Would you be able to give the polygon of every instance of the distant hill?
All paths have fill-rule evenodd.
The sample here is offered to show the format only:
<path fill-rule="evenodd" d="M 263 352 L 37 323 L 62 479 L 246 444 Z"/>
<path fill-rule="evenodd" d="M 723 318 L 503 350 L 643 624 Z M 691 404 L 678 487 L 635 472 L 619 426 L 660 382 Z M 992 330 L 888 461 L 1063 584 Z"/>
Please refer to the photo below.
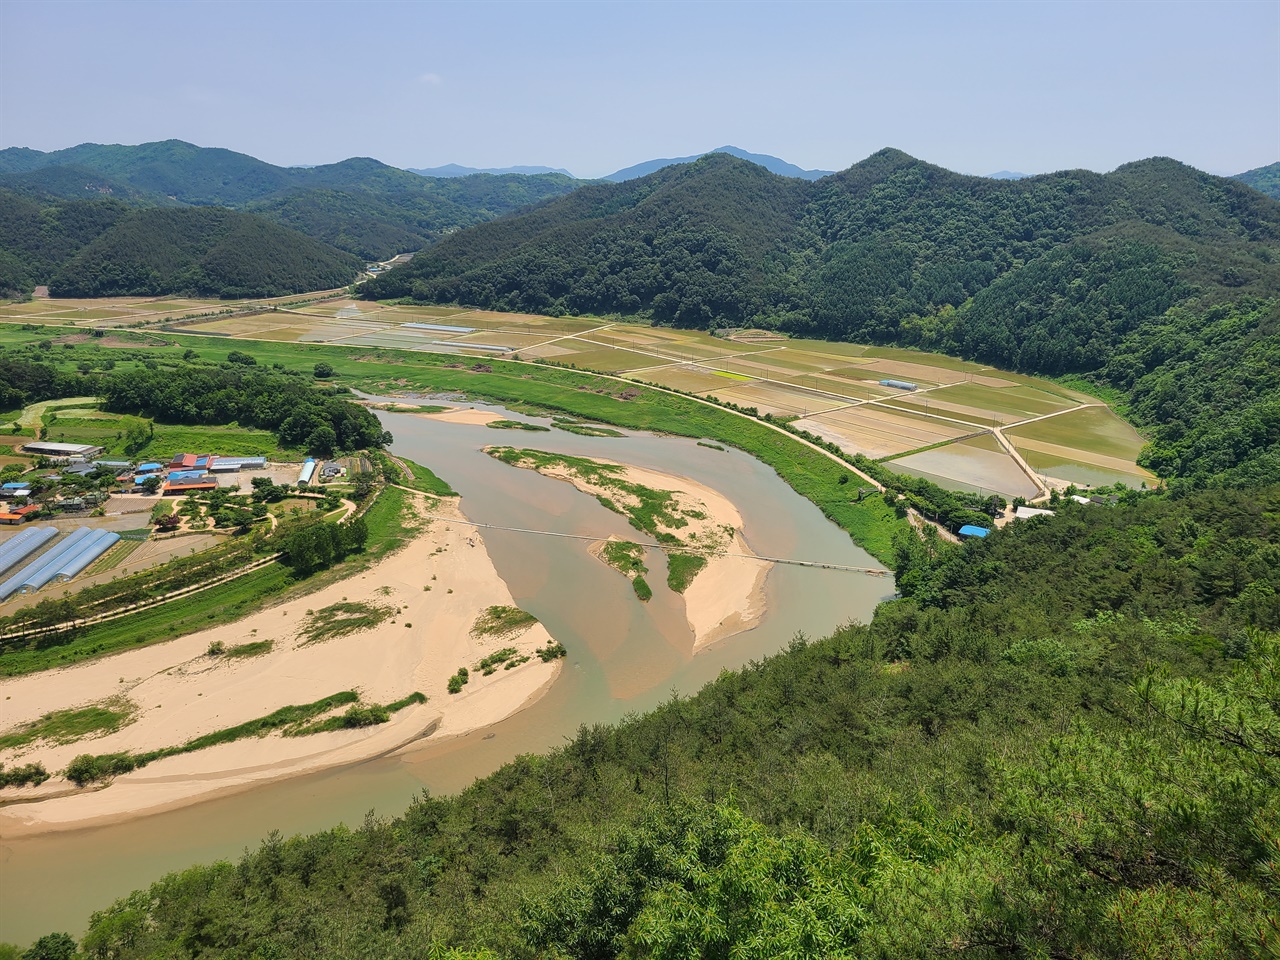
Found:
<path fill-rule="evenodd" d="M 257 216 L 219 208 L 172 207 L 139 209 L 112 199 L 45 202 L 0 189 L 0 291 L 25 294 L 38 284 L 47 284 L 54 296 L 81 297 L 180 294 L 230 298 L 284 295 L 340 286 L 353 280 L 362 268 L 360 259 Z"/>
<path fill-rule="evenodd" d="M 0 187 L 35 196 L 70 198 L 97 193 L 140 205 L 224 206 L 254 212 L 369 260 L 381 260 L 429 245 L 442 235 L 574 190 L 580 183 L 563 174 L 428 178 L 363 157 L 315 167 L 278 167 L 241 153 L 174 140 L 131 146 L 88 144 L 48 153 L 22 148 L 0 150 Z"/>
<path fill-rule="evenodd" d="M 460 177 L 478 174 L 492 174 L 496 175 L 509 174 L 529 175 L 558 174 L 572 178 L 573 176 L 567 169 L 542 166 L 514 166 L 499 168 L 474 168 L 451 163 L 438 167 L 421 169 L 417 168 L 407 168 L 410 172 L 427 177 L 445 178 Z"/>
<path fill-rule="evenodd" d="M 763 167 L 773 173 L 782 176 L 813 180 L 829 175 L 832 171 L 814 170 L 805 170 L 773 156 L 750 153 L 734 146 L 724 146 L 700 155 L 686 157 L 649 160 L 618 171 L 603 178 L 612 182 L 623 182 L 645 176 L 672 165 L 689 163 L 709 154 L 716 153 L 727 154 L 753 163 Z"/>
<path fill-rule="evenodd" d="M 1239 174 L 1233 178 L 1274 199 L 1280 200 L 1280 162 L 1272 164 Z"/>
<path fill-rule="evenodd" d="M 1002 170 L 987 175 L 987 178 L 999 180 L 1021 180 L 1031 175 L 1014 171 Z"/>

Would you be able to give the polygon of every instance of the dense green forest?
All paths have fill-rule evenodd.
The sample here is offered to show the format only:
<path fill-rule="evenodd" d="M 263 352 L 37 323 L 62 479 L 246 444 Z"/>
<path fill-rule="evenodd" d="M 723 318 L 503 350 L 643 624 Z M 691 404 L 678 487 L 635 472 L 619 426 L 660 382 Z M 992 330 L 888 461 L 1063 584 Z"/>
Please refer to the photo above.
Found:
<path fill-rule="evenodd" d="M 174 294 L 229 298 L 277 296 L 338 287 L 353 281 L 362 267 L 357 257 L 256 216 L 218 208 L 132 208 L 115 199 L 42 202 L 0 189 L 0 293 L 25 294 L 38 284 L 48 284 L 52 295 L 68 297 L 144 296 Z"/>
<path fill-rule="evenodd" d="M 1279 162 L 1238 174 L 1234 178 L 1275 199 L 1280 200 L 1280 162 Z"/>
<path fill-rule="evenodd" d="M 993 361 L 1054 372 L 1080 368 L 1104 341 L 1191 295 L 1271 294 L 1280 288 L 1280 206 L 1238 182 L 1201 173 L 1172 160 L 1156 159 L 1125 165 L 1106 176 L 1078 170 L 1008 182 L 956 174 L 886 149 L 842 172 L 811 183 L 780 176 L 720 153 L 625 183 L 590 187 L 531 211 L 451 236 L 369 287 L 365 295 L 455 301 L 500 309 L 649 316 L 659 323 L 732 326 L 763 324 L 837 340 L 895 340 L 904 326 L 926 326 L 946 310 L 967 310 L 966 337 L 958 344 Z M 1061 318 L 1066 329 L 1048 330 L 1043 315 L 1053 300 L 1065 297 L 1077 310 Z M 1004 309 L 1028 299 L 1027 316 L 1009 316 Z M 1065 347 L 1054 347 L 1051 331 L 1065 336 Z M 1012 343 L 1007 326 L 1021 335 Z"/>
<path fill-rule="evenodd" d="M 882 605 L 870 626 L 845 626 L 823 640 L 796 639 L 789 650 L 619 725 L 583 727 L 570 744 L 545 756 L 523 756 L 453 798 L 421 797 L 402 817 L 287 840 L 274 837 L 239 860 L 177 873 L 95 915 L 82 947 L 94 957 L 605 957 L 1104 957 L 1189 958 L 1273 956 L 1280 807 L 1277 696 L 1280 614 L 1280 488 L 1173 496 L 1131 494 L 1113 508 L 1065 505 L 1057 517 L 1021 523 L 962 546 L 903 540 L 903 599 Z"/>
<path fill-rule="evenodd" d="M 216 366 L 190 358 L 161 366 L 153 360 L 147 368 L 116 372 L 106 371 L 71 372 L 61 370 L 38 359 L 39 345 L 34 358 L 11 351 L 0 357 L 0 406 L 13 410 L 40 400 L 87 395 L 101 397 L 104 411 L 145 416 L 165 424 L 233 425 L 274 431 L 282 446 L 303 448 L 317 456 L 387 446 L 392 440 L 372 411 L 328 389 L 318 389 L 307 376 L 259 367 L 251 355 L 234 350 L 227 361 Z"/>
<path fill-rule="evenodd" d="M 581 182 L 564 175 L 481 174 L 452 178 L 425 177 L 366 158 L 354 158 L 332 164 L 303 168 L 279 167 L 230 150 L 199 147 L 175 140 L 131 146 L 86 144 L 48 154 L 18 147 L 0 151 L 0 187 L 41 199 L 76 199 L 109 197 L 145 206 L 185 205 L 226 207 L 255 213 L 367 260 L 386 260 L 399 253 L 419 250 L 450 232 L 574 190 Z"/>
<path fill-rule="evenodd" d="M 757 166 L 720 154 L 617 185 L 594 185 L 539 208 L 454 235 L 362 288 L 361 296 L 472 304 L 500 309 L 644 316 L 661 323 L 690 326 L 763 326 L 826 339 L 903 344 L 1047 376 L 1073 375 L 1128 400 L 1128 412 L 1155 440 L 1143 462 L 1164 477 L 1186 477 L 1198 482 L 1262 482 L 1279 475 L 1280 413 L 1275 400 L 1280 366 L 1280 205 L 1233 180 L 1214 177 L 1164 158 L 1128 164 L 1107 175 L 1078 171 L 1007 181 L 961 176 L 887 149 L 841 173 L 813 183 L 775 176 Z"/>

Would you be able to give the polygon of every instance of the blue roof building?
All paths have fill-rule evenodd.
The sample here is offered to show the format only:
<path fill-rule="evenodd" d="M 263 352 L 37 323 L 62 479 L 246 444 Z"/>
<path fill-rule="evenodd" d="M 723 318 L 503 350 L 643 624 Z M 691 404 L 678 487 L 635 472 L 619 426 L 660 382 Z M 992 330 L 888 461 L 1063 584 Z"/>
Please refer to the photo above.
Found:
<path fill-rule="evenodd" d="M 964 537 L 973 537 L 984 538 L 991 532 L 988 529 L 974 525 L 966 524 L 961 527 L 958 532 L 959 536 Z"/>

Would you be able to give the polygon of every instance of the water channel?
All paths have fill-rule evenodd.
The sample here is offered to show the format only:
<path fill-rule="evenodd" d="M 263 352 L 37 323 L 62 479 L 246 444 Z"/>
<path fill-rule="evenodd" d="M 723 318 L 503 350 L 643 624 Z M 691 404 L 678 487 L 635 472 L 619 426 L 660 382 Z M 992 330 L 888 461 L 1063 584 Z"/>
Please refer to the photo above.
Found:
<path fill-rule="evenodd" d="M 875 605 L 893 594 L 893 580 L 833 570 L 775 564 L 766 584 L 768 612 L 760 626 L 690 656 L 692 642 L 680 600 L 665 587 L 665 563 L 657 550 L 646 558 L 655 595 L 648 605 L 638 602 L 627 580 L 588 554 L 586 541 L 484 529 L 488 551 L 519 606 L 536 615 L 570 651 L 559 679 L 537 703 L 494 727 L 445 742 L 425 741 L 408 753 L 264 786 L 184 808 L 114 825 L 29 838 L 0 840 L 0 940 L 24 944 L 52 929 L 81 934 L 91 912 L 171 871 L 201 862 L 237 857 L 276 829 L 287 835 L 360 822 L 368 811 L 395 816 L 424 788 L 438 794 L 457 792 L 516 756 L 559 746 L 583 724 L 610 721 L 650 708 L 673 694 L 691 695 L 720 672 L 781 651 L 798 632 L 817 638 L 847 620 L 869 620 Z M 563 482 L 506 466 L 481 452 L 485 445 L 506 444 L 617 460 L 691 477 L 729 496 L 743 516 L 745 538 L 757 554 L 867 567 L 880 566 L 766 466 L 738 451 L 710 449 L 685 439 L 630 433 L 624 438 L 581 437 L 560 430 L 534 433 L 446 423 L 406 413 L 379 413 L 395 437 L 393 451 L 429 466 L 461 493 L 464 513 L 476 522 L 598 537 L 635 534 L 623 519 Z"/>

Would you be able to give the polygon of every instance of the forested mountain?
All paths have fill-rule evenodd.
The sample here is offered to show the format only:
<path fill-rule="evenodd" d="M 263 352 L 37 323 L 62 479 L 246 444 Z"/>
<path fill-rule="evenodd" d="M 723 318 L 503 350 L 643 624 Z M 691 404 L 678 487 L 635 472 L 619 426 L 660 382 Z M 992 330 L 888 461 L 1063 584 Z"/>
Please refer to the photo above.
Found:
<path fill-rule="evenodd" d="M 1259 479 L 1280 462 L 1280 410 L 1276 410 L 1276 370 L 1280 368 L 1280 205 L 1239 183 L 1160 158 L 1128 164 L 1105 176 L 1079 170 L 1006 181 L 959 175 L 886 149 L 847 170 L 813 183 L 775 176 L 759 167 L 720 153 L 618 185 L 595 185 L 532 211 L 457 233 L 362 288 L 362 296 L 459 303 L 520 311 L 643 316 L 659 323 L 692 326 L 764 326 L 821 338 L 917 346 L 1043 375 L 1081 374 L 1134 396 L 1133 414 L 1140 425 L 1157 429 L 1149 461 L 1166 475 L 1208 478 L 1237 468 Z M 1233 411 L 1227 425 L 1211 414 L 1226 405 Z"/>
<path fill-rule="evenodd" d="M 583 726 L 571 743 L 544 756 L 522 756 L 453 798 L 420 797 L 402 817 L 285 840 L 274 836 L 239 860 L 177 873 L 95 915 L 81 946 L 90 957 L 450 958 L 917 958 L 940 957 L 1246 958 L 1274 955 L 1279 781 L 1276 747 L 1279 644 L 1263 632 L 1280 629 L 1280 489 L 1185 496 L 1131 495 L 1114 508 L 1064 505 L 1057 517 L 1016 524 L 964 546 L 904 540 L 899 572 L 904 598 L 881 605 L 870 626 L 850 626 L 719 678 L 698 693 L 617 725 Z"/>
<path fill-rule="evenodd" d="M 216 205 L 252 211 L 364 258 L 380 260 L 422 248 L 449 231 L 476 224 L 533 203 L 570 192 L 580 184 L 569 176 L 557 174 L 536 176 L 479 174 L 465 177 L 428 178 L 363 157 L 307 168 L 274 166 L 244 154 L 172 140 L 135 146 L 88 144 L 48 153 L 18 147 L 0 151 L 0 188 L 66 198 L 105 193 L 128 202 L 149 205 Z"/>
<path fill-rule="evenodd" d="M 1234 179 L 1238 180 L 1274 199 L 1280 200 L 1280 162 L 1278 162 L 1236 175 Z"/>
<path fill-rule="evenodd" d="M 607 175 L 604 180 L 612 182 L 622 182 L 648 175 L 671 165 L 690 163 L 704 156 L 716 153 L 727 154 L 756 164 L 778 175 L 809 180 L 816 180 L 833 172 L 822 170 L 806 170 L 774 156 L 752 153 L 733 146 L 723 146 L 699 155 L 677 158 L 656 159 L 642 162 Z"/>
<path fill-rule="evenodd" d="M 25 293 L 40 284 L 47 284 L 54 296 L 81 297 L 182 294 L 232 298 L 282 295 L 336 287 L 351 282 L 361 270 L 360 259 L 257 216 L 218 208 L 135 208 L 116 200 L 41 202 L 0 189 L 0 292 Z"/>

